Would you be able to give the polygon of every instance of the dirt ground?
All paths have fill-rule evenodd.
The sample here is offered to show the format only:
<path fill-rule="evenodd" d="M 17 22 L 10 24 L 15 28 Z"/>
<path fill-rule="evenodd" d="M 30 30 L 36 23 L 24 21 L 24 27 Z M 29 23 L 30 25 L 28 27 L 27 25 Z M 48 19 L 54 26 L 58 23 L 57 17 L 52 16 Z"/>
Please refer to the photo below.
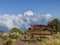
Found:
<path fill-rule="evenodd" d="M 40 42 L 29 42 L 31 43 L 24 41 L 17 40 L 13 42 L 13 45 L 41 45 Z"/>
<path fill-rule="evenodd" d="M 13 40 L 13 41 L 12 45 L 41 45 L 40 42 L 29 42 L 18 40 Z M 4 45 L 3 42 L 0 42 L 0 45 Z"/>

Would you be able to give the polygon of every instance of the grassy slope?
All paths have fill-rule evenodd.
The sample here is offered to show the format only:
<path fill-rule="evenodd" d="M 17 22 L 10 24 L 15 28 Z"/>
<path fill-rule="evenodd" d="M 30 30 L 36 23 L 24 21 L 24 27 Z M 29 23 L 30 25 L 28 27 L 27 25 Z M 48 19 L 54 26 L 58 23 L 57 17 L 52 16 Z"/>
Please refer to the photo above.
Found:
<path fill-rule="evenodd" d="M 60 45 L 60 34 L 54 34 L 53 36 L 46 36 L 46 38 L 40 38 L 41 39 L 41 41 L 38 41 L 36 38 L 38 37 L 41 37 L 41 36 L 36 36 L 36 37 L 34 37 L 36 39 L 35 41 L 31 41 L 29 43 L 26 43 L 27 45 Z M 5 40 L 8 40 L 9 39 L 8 36 L 5 37 L 4 38 L 7 38 Z M 29 38 L 29 34 L 27 35 L 27 38 Z M 22 39 L 24 36 L 22 38 L 18 39 L 19 40 Z M 21 42 L 24 43 L 24 42 Z M 16 42 L 17 43 L 17 41 Z M 35 41 L 37 41 L 35 42 Z M 21 37 L 21 36 L 20 37 Z M 12 40 L 13 40 L 13 39 Z M 16 39 L 17 40 L 17 39 Z M 10 42 L 9 43 L 10 43 Z M 1 44 L 1 43 L 0 44 Z"/>

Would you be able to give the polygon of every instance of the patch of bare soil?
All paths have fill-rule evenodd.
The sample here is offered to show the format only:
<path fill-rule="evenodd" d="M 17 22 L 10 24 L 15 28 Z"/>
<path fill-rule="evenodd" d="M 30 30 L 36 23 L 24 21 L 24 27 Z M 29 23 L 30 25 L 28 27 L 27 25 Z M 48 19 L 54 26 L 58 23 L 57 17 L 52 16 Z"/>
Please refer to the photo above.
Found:
<path fill-rule="evenodd" d="M 15 40 L 13 43 L 13 45 L 26 45 L 26 43 L 24 43 L 24 42 L 19 40 Z"/>
<path fill-rule="evenodd" d="M 30 42 L 30 43 L 23 41 L 19 40 L 15 40 L 13 43 L 13 45 L 41 45 L 40 42 L 32 42 L 34 43 Z"/>
<path fill-rule="evenodd" d="M 13 40 L 13 41 L 12 45 L 42 45 L 40 42 L 36 41 L 37 42 L 33 42 L 29 41 L 31 42 L 27 41 L 17 40 Z M 5 45 L 2 43 L 5 41 L 2 41 L 1 43 L 0 41 L 0 45 Z"/>

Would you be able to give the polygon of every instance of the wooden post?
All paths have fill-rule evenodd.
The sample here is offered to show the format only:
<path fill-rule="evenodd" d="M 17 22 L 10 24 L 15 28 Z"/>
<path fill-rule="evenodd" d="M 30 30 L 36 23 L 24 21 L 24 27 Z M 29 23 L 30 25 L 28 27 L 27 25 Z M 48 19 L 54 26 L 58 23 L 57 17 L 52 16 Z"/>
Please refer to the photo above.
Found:
<path fill-rule="evenodd" d="M 33 34 L 32 36 L 33 29 L 31 25 L 30 36 L 30 40 L 34 39 L 33 38 Z"/>
<path fill-rule="evenodd" d="M 33 34 L 30 34 L 30 40 L 34 39 L 33 38 Z"/>
<path fill-rule="evenodd" d="M 51 28 L 52 32 L 51 30 L 51 35 L 53 35 L 53 30 Z"/>

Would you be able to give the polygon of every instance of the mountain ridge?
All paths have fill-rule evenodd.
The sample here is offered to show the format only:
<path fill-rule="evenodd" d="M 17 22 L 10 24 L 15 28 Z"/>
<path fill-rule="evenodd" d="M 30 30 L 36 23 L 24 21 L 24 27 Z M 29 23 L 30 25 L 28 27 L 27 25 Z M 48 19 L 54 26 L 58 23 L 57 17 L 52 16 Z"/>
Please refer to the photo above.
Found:
<path fill-rule="evenodd" d="M 29 11 L 25 12 L 22 16 L 22 14 L 13 15 L 9 15 L 5 14 L 6 15 L 0 15 L 0 27 L 1 25 L 3 29 L 5 26 L 6 29 L 2 31 L 10 30 L 9 31 L 11 30 L 9 29 L 16 27 L 16 28 L 20 28 L 20 29 L 24 30 L 30 27 L 30 25 L 35 24 L 47 24 L 49 20 L 50 21 L 52 17 L 53 16 L 49 14 L 41 15 L 42 16 L 34 14 L 32 11 Z M 0 28 L 0 30 L 1 30 L 1 29 Z"/>

